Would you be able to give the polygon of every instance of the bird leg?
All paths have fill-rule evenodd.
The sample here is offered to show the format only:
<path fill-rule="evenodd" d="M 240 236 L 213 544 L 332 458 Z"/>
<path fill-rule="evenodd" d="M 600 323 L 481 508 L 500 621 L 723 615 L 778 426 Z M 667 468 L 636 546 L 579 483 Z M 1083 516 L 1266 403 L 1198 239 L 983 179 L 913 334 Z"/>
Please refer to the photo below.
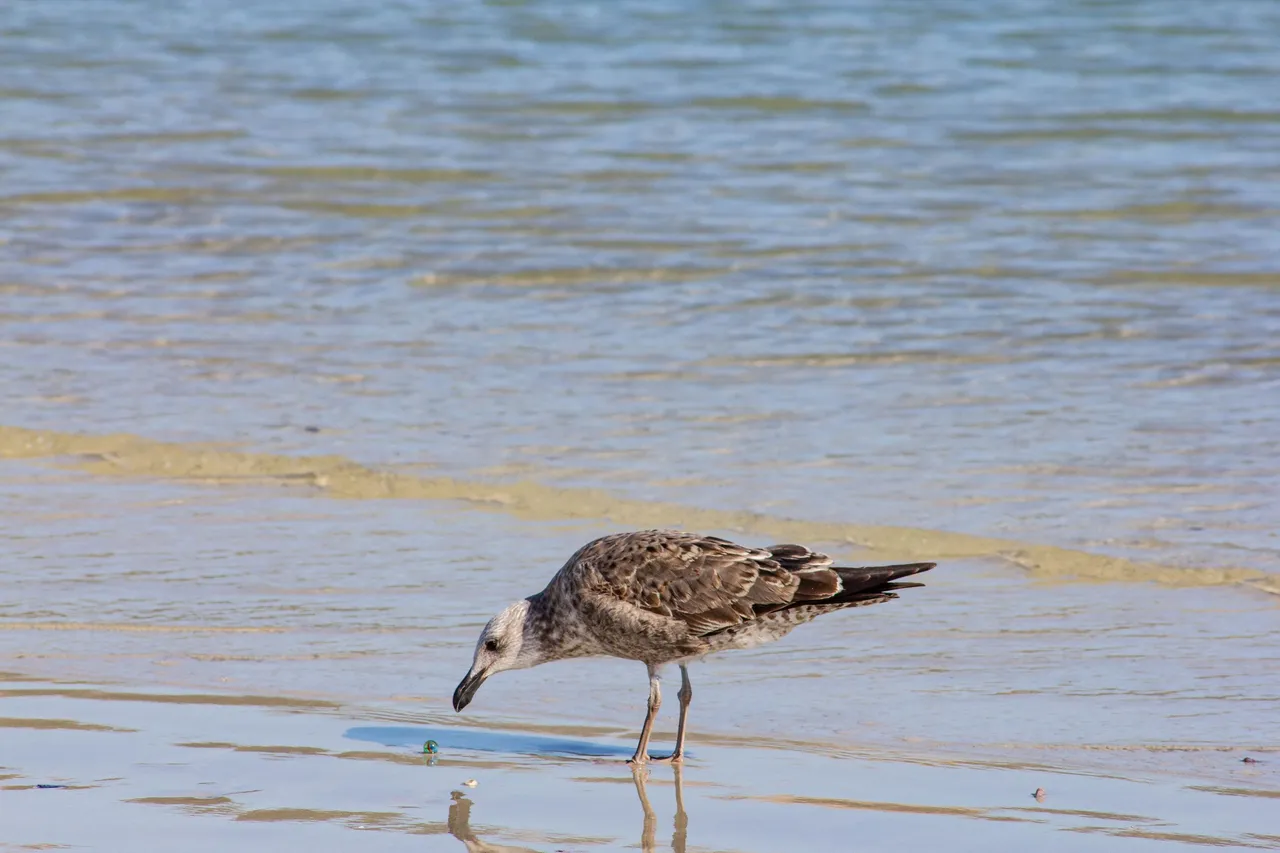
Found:
<path fill-rule="evenodd" d="M 671 755 L 659 757 L 650 757 L 649 760 L 655 762 L 669 762 L 676 766 L 683 761 L 683 751 L 688 710 L 693 695 L 691 683 L 686 665 L 680 664 L 682 680 L 681 687 L 677 695 L 680 703 L 679 721 L 675 749 Z"/>
<path fill-rule="evenodd" d="M 654 721 L 661 705 L 661 699 L 660 682 L 657 668 L 651 665 L 648 668 L 650 689 L 647 714 L 635 752 L 629 762 L 633 764 L 643 764 L 648 760 L 647 749 Z"/>
<path fill-rule="evenodd" d="M 685 664 L 680 664 L 680 669 L 682 682 L 678 695 L 680 705 L 677 737 L 674 751 L 671 757 L 673 763 L 681 762 L 683 758 L 684 745 L 688 712 L 693 693 L 687 667 Z"/>

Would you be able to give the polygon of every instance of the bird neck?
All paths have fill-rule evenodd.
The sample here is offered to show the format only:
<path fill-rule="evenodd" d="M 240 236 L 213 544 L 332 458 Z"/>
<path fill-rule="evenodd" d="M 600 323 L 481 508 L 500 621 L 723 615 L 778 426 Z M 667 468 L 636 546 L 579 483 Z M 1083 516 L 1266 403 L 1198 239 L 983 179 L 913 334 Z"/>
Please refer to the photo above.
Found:
<path fill-rule="evenodd" d="M 585 634 L 576 613 L 551 590 L 545 590 L 528 598 L 529 606 L 525 621 L 525 643 L 533 642 L 540 651 L 540 663 L 590 655 L 595 653 L 589 649 L 588 638 Z"/>

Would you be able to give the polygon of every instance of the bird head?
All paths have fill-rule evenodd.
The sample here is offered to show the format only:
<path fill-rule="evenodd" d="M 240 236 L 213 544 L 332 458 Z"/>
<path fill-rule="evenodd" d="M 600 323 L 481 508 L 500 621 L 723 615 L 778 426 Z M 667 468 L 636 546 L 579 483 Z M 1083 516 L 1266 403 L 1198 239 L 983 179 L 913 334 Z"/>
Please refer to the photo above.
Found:
<path fill-rule="evenodd" d="M 454 692 L 452 703 L 455 711 L 460 712 L 468 705 L 483 682 L 493 674 L 508 670 L 526 668 L 538 663 L 537 644 L 526 637 L 526 617 L 531 603 L 527 600 L 521 600 L 510 605 L 491 619 L 484 627 L 476 644 L 471 668 Z"/>

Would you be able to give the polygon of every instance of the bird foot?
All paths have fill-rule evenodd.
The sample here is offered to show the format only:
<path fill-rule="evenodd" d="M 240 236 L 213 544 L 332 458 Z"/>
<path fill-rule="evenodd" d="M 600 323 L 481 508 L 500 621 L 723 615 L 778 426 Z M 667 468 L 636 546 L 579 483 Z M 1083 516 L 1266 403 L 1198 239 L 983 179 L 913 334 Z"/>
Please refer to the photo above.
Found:
<path fill-rule="evenodd" d="M 647 762 L 650 763 L 669 763 L 676 764 L 683 763 L 684 759 L 683 754 L 672 754 L 664 756 L 649 756 L 643 761 L 634 758 L 628 759 L 627 763 L 633 765 L 642 765 Z"/>

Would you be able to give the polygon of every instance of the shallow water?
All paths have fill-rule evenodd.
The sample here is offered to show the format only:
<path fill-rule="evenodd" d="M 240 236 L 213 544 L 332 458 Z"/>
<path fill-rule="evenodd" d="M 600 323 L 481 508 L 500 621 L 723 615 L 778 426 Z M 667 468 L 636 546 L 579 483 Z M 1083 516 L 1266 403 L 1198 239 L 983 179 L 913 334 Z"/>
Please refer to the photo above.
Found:
<path fill-rule="evenodd" d="M 941 845 L 963 849 L 1080 849 L 1079 834 L 1090 834 L 1089 849 L 1129 849 L 1146 844 L 1275 849 L 1275 774 L 1264 764 L 1220 770 L 1217 784 L 1190 784 L 1144 770 L 1115 775 L 1005 762 L 951 761 L 922 747 L 907 756 L 870 749 L 839 755 L 772 750 L 761 744 L 703 745 L 689 766 L 632 774 L 618 757 L 628 748 L 596 731 L 565 728 L 554 736 L 407 725 L 366 725 L 385 716 L 378 708 L 299 702 L 282 709 L 275 697 L 145 690 L 128 693 L 76 685 L 6 681 L 0 693 L 8 710 L 23 716 L 0 718 L 5 737 L 5 836 L 15 844 L 65 844 L 99 848 L 106 839 L 153 846 L 178 837 L 195 849 L 306 843 L 320 849 L 402 849 L 404 834 L 431 850 L 668 849 L 794 850 L 905 849 Z M 421 756 L 422 739 L 433 734 L 447 744 L 439 756 Z M 76 809 L 77 821 L 57 820 L 70 808 Z"/>
<path fill-rule="evenodd" d="M 494 679 L 460 721 L 446 708 L 481 621 L 507 601 L 533 591 L 586 538 L 620 528 L 676 524 L 754 542 L 804 540 L 854 561 L 939 558 L 944 564 L 898 603 L 820 620 L 781 644 L 700 664 L 685 794 L 690 849 L 848 849 L 848 839 L 897 848 L 973 836 L 972 846 L 1115 844 L 1277 846 L 1280 571 L 1280 253 L 1280 113 L 1274 98 L 1280 7 L 1242 0 L 1195 9 L 1145 3 L 722 6 L 465 3 L 426 11 L 399 5 L 20 4 L 0 14 L 0 549 L 8 594 L 0 597 L 0 669 L 45 686 L 3 696 L 0 719 L 85 720 L 137 733 L 0 726 L 7 786 L 61 773 L 85 791 L 33 789 L 23 797 L 83 797 L 108 822 L 237 843 L 347 845 L 357 824 L 435 833 L 442 850 L 489 842 L 551 850 L 641 845 L 641 804 L 625 768 L 582 763 L 624 748 L 639 723 L 644 687 L 637 665 L 572 663 Z M 438 767 L 344 761 L 340 785 L 324 756 L 347 751 L 401 757 L 424 730 L 447 746 Z M 86 843 L 34 805 L 2 843 Z M 473 793 L 437 776 L 454 760 L 492 768 Z M 207 702 L 247 694 L 293 704 L 290 715 Z M 258 776 L 304 797 L 237 797 Z M 232 748 L 276 743 L 324 751 L 283 757 Z M 184 704 L 126 698 L 157 689 L 204 697 Z M 244 815 L 297 807 L 330 817 L 262 820 Z M 550 751 L 538 737 L 569 739 L 577 752 Z M 670 805 L 670 768 L 651 795 Z M 103 695 L 65 694 L 81 681 Z"/>
<path fill-rule="evenodd" d="M 6 710 L 23 716 L 0 718 L 6 748 L 0 783 L 6 803 L 5 837 L 14 845 L 102 846 L 105 839 L 154 846 L 177 837 L 195 849 L 306 843 L 321 849 L 401 849 L 404 834 L 431 850 L 485 850 L 716 849 L 753 851 L 899 849 L 943 845 L 965 849 L 1080 849 L 1079 833 L 1090 834 L 1089 849 L 1128 849 L 1148 844 L 1274 849 L 1280 843 L 1272 806 L 1279 778 L 1266 763 L 1221 769 L 1218 782 L 1193 784 L 1146 770 L 1112 774 L 997 761 L 954 761 L 922 747 L 907 755 L 870 748 L 840 755 L 775 750 L 760 744 L 702 745 L 688 766 L 633 773 L 619 759 L 630 747 L 596 731 L 566 727 L 551 736 L 384 723 L 385 708 L 299 701 L 282 708 L 278 697 L 147 690 L 100 690 L 89 686 L 9 681 L 0 690 Z M 438 736 L 445 745 L 437 757 L 420 754 L 426 736 Z M 72 807 L 78 820 L 58 820 Z"/>

